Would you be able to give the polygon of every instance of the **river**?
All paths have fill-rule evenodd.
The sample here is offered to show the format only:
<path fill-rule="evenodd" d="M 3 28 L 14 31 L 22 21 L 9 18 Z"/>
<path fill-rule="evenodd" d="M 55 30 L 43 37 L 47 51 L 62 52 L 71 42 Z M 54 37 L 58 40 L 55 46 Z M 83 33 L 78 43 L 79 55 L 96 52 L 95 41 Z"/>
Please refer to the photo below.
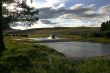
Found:
<path fill-rule="evenodd" d="M 84 42 L 49 42 L 45 43 L 38 43 L 42 45 L 46 45 L 46 46 L 54 49 L 59 52 L 64 54 L 65 56 L 70 57 L 78 57 L 79 58 L 88 57 L 103 56 L 110 55 L 110 44 L 104 44 L 98 43 Z"/>

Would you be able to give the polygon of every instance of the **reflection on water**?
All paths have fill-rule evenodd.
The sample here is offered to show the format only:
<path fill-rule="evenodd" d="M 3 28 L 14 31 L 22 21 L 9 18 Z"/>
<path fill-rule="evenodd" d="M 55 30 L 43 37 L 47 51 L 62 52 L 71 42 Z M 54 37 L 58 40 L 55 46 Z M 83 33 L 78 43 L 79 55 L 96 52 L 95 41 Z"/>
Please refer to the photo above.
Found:
<path fill-rule="evenodd" d="M 40 37 L 38 38 L 28 38 L 29 40 L 38 41 L 44 41 L 48 40 L 46 41 L 51 40 L 58 40 L 62 38 L 55 37 L 55 39 L 53 39 L 50 37 Z"/>
<path fill-rule="evenodd" d="M 52 42 L 54 43 L 50 42 L 52 43 L 41 43 L 39 44 L 45 45 L 51 48 L 53 48 L 59 52 L 63 53 L 64 54 L 68 57 L 80 57 L 78 58 L 83 57 L 90 57 L 99 56 L 110 55 L 110 44 L 103 44 L 97 43 L 83 42 Z"/>

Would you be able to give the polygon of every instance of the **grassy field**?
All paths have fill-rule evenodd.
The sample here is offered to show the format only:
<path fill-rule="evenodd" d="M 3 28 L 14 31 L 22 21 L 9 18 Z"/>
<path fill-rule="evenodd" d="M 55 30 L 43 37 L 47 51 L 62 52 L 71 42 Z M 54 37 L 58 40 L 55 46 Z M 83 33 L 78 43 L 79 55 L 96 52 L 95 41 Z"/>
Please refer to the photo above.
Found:
<path fill-rule="evenodd" d="M 77 59 L 77 60 L 73 58 L 74 59 L 67 58 L 62 54 L 52 49 L 41 45 L 35 44 L 31 41 L 24 40 L 22 41 L 18 40 L 20 41 L 12 40 L 19 37 L 12 37 L 14 38 L 7 37 L 6 36 L 4 40 L 5 42 L 6 50 L 4 52 L 2 57 L 0 57 L 0 73 L 110 73 L 110 58 L 109 56 L 105 57 L 99 57 L 83 59 Z"/>

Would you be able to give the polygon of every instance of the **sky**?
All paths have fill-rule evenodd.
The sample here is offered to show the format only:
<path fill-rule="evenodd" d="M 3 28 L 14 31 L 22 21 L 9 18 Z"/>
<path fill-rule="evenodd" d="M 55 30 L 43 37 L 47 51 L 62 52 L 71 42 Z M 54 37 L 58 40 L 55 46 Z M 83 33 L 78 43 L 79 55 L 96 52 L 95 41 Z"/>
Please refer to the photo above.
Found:
<path fill-rule="evenodd" d="M 39 11 L 38 18 L 39 16 L 39 21 L 30 27 L 26 27 L 22 26 L 22 24 L 12 28 L 20 29 L 25 30 L 23 29 L 38 28 L 45 28 L 62 27 L 100 27 L 102 22 L 104 22 L 108 20 L 110 20 L 110 0 L 33 0 L 32 4 L 31 2 L 30 4 L 30 0 L 27 0 L 28 5 L 32 6 L 38 9 Z"/>

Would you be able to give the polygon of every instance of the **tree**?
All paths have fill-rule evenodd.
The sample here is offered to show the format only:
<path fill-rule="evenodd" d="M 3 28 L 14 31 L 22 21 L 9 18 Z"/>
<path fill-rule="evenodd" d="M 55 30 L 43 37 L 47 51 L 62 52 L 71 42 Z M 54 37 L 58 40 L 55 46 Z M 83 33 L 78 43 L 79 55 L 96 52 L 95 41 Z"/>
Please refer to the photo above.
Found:
<path fill-rule="evenodd" d="M 0 53 L 5 49 L 3 39 L 3 30 L 2 25 L 3 27 L 2 18 L 2 0 L 0 0 Z"/>
<path fill-rule="evenodd" d="M 104 21 L 101 25 L 100 31 L 101 30 L 102 31 L 106 30 L 106 25 Z"/>
<path fill-rule="evenodd" d="M 110 21 L 106 21 L 108 22 L 103 22 L 101 25 L 101 26 L 100 30 L 103 31 L 110 31 Z"/>
<path fill-rule="evenodd" d="M 38 21 L 38 17 L 35 16 L 38 14 L 38 10 L 37 10 L 34 8 L 27 5 L 26 0 L 22 0 L 20 3 L 20 0 L 0 0 L 0 55 L 5 49 L 5 48 L 3 40 L 3 32 L 4 28 L 8 27 L 9 25 L 9 23 L 13 23 L 17 21 L 25 22 L 25 26 L 26 25 L 30 26 L 32 24 L 34 24 L 32 23 Z M 15 4 L 15 6 L 16 8 L 11 10 L 6 7 L 3 6 L 4 3 L 11 5 L 9 4 Z M 32 0 L 31 1 L 32 3 Z"/>

